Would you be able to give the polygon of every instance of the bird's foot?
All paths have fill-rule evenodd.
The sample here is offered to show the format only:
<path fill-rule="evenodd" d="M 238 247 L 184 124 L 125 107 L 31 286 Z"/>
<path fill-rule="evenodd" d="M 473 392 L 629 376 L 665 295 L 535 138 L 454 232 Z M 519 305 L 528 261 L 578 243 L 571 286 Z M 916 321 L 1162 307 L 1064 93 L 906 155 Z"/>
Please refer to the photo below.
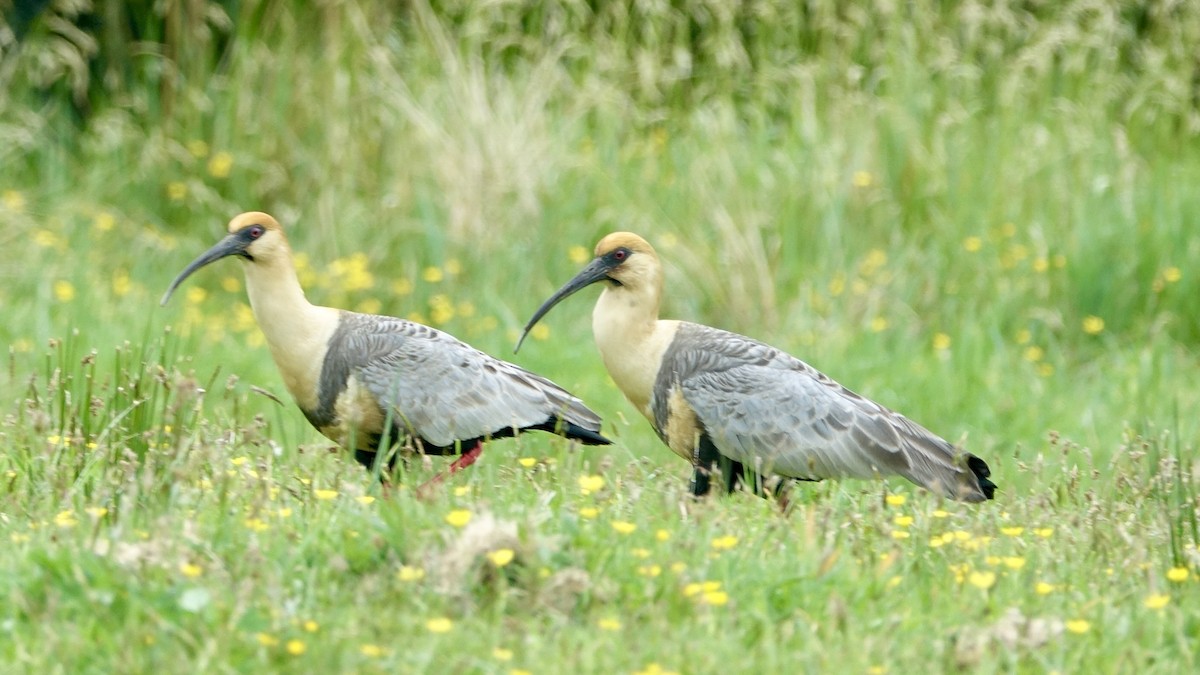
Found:
<path fill-rule="evenodd" d="M 433 489 L 445 481 L 447 477 L 472 465 L 477 461 L 483 450 L 482 442 L 478 442 L 475 446 L 455 459 L 446 470 L 430 479 L 418 487 L 415 492 L 417 497 L 423 499 L 431 497 Z"/>

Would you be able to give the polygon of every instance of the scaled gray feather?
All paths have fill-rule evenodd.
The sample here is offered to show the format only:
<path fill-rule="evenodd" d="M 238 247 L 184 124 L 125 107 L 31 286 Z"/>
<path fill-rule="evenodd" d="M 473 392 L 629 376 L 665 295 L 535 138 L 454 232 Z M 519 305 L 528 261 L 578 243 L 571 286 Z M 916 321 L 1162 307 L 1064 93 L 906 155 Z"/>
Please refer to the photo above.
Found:
<path fill-rule="evenodd" d="M 555 416 L 591 431 L 599 431 L 601 421 L 598 415 L 555 383 L 515 365 L 490 356 L 441 331 L 417 323 L 389 317 L 343 312 L 339 328 L 331 341 L 327 357 L 344 361 L 324 364 L 321 391 L 339 392 L 347 374 L 356 376 L 384 406 L 390 406 L 397 423 L 427 442 L 446 447 L 458 440 L 487 436 L 505 428 L 519 428 L 540 424 Z M 340 376 L 342 383 L 326 380 L 327 376 L 334 380 Z"/>
<path fill-rule="evenodd" d="M 667 398 L 677 387 L 720 452 L 762 473 L 809 479 L 848 477 L 870 478 L 896 473 L 943 495 L 976 501 L 984 498 L 975 475 L 965 467 L 966 453 L 902 415 L 857 395 L 797 358 L 742 335 L 683 321 L 663 360 L 654 389 L 653 410 L 660 435 L 667 426 Z"/>

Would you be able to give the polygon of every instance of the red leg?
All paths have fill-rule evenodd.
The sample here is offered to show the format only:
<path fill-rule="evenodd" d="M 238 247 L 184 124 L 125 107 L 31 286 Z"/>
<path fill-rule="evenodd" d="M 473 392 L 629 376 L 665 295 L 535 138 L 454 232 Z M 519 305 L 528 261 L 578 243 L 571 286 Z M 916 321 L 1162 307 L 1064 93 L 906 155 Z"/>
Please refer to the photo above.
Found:
<path fill-rule="evenodd" d="M 474 447 L 460 455 L 457 459 L 452 462 L 446 470 L 430 479 L 416 489 L 416 495 L 420 498 L 430 497 L 430 491 L 436 486 L 444 482 L 447 477 L 464 469 L 475 463 L 481 454 L 483 449 L 482 441 L 478 441 Z"/>

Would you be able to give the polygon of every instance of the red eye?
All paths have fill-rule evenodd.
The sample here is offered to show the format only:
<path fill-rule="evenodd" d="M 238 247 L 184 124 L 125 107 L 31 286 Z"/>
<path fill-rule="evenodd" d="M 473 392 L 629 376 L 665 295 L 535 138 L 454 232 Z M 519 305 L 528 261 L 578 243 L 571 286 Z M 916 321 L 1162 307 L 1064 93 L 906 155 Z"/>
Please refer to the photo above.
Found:
<path fill-rule="evenodd" d="M 618 261 L 622 261 L 626 259 L 629 253 L 624 249 L 619 249 L 613 253 L 614 259 Z"/>
<path fill-rule="evenodd" d="M 256 239 L 262 236 L 265 231 L 263 227 L 255 225 L 256 226 L 252 226 L 248 233 L 251 239 Z"/>

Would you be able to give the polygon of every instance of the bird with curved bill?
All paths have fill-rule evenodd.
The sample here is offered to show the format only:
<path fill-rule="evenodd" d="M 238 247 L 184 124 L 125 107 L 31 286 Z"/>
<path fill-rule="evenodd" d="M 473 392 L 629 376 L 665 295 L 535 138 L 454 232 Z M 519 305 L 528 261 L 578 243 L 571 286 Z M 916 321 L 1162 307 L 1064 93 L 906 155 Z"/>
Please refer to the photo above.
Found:
<path fill-rule="evenodd" d="M 751 338 L 700 324 L 658 318 L 664 277 L 659 258 L 652 246 L 637 234 L 618 232 L 602 238 L 595 248 L 595 259 L 536 310 L 520 339 L 560 301 L 595 282 L 604 285 L 592 315 L 593 336 L 609 374 L 633 406 L 647 418 L 663 442 L 675 453 L 694 464 L 692 493 L 706 495 L 717 476 L 728 493 L 743 483 L 760 495 L 770 479 L 781 485 L 791 479 L 812 481 L 840 478 L 876 478 L 897 474 L 942 496 L 971 503 L 992 499 L 996 488 L 985 460 L 963 451 L 904 416 L 851 391 L 799 359 Z"/>
<path fill-rule="evenodd" d="M 601 418 L 566 390 L 547 379 L 482 352 L 443 332 L 412 321 L 312 305 L 306 298 L 297 275 L 290 247 L 280 224 L 268 214 L 250 211 L 231 219 L 224 238 L 179 273 L 161 300 L 164 306 L 177 287 L 196 270 L 225 257 L 235 257 L 243 268 L 251 309 L 285 385 L 308 421 L 325 436 L 353 452 L 357 461 L 374 470 L 378 455 L 394 449 L 381 446 L 384 438 L 399 451 L 387 456 L 387 472 L 394 470 L 397 457 L 408 452 L 436 455 L 459 455 L 447 471 L 451 474 L 476 462 L 486 440 L 513 436 L 529 430 L 548 431 L 591 446 L 611 443 L 600 433 Z M 448 474 L 442 473 L 421 488 L 440 481 Z"/>

